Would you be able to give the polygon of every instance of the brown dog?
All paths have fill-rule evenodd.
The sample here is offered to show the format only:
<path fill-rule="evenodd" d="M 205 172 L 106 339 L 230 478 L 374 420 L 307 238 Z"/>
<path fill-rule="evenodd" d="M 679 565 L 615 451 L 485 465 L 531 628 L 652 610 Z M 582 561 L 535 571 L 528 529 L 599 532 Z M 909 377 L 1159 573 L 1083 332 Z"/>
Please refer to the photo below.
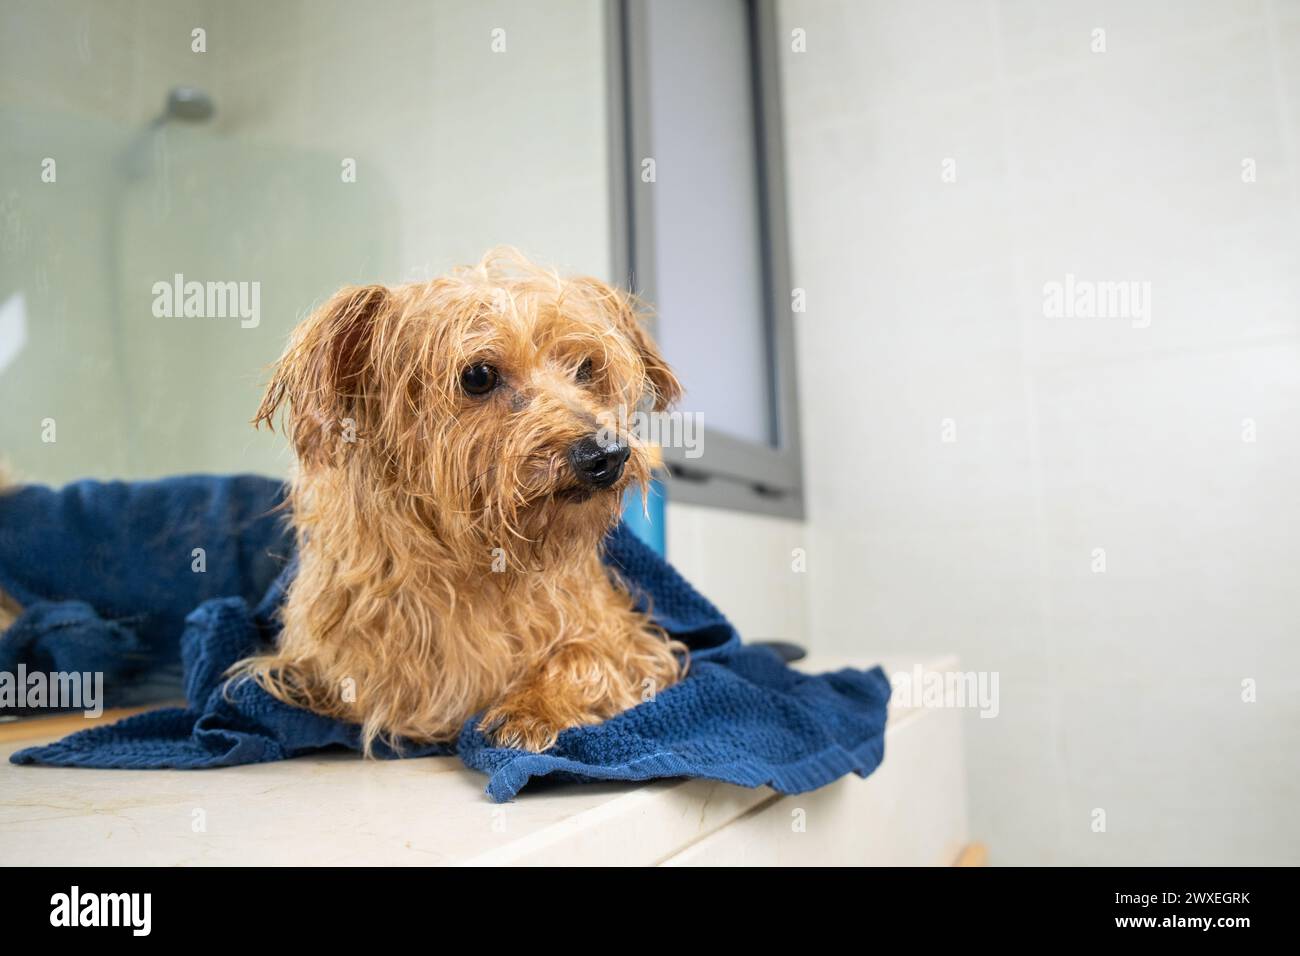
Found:
<path fill-rule="evenodd" d="M 361 724 L 367 753 L 375 739 L 428 741 L 453 739 L 466 719 L 483 710 L 482 726 L 500 744 L 542 751 L 566 728 L 608 719 L 680 679 L 683 650 L 636 608 L 626 588 L 600 561 L 601 540 L 618 519 L 623 490 L 633 483 L 646 489 L 655 450 L 616 428 L 645 400 L 661 411 L 680 396 L 680 385 L 643 329 L 631 297 L 593 278 L 562 279 L 510 250 L 496 250 L 474 266 L 425 283 L 345 288 L 296 329 L 254 421 L 270 425 L 281 405 L 299 465 L 289 491 L 300 565 L 283 610 L 283 630 L 274 653 L 245 660 L 235 668 L 284 701 Z"/>

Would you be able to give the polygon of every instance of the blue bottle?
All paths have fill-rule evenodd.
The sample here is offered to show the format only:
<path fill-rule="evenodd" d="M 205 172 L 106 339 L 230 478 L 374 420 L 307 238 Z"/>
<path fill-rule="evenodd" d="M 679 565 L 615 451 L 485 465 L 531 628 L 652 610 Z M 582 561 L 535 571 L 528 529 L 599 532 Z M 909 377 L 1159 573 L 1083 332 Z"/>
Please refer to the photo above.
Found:
<path fill-rule="evenodd" d="M 666 547 L 665 528 L 665 491 L 662 483 L 656 479 L 651 481 L 643 514 L 640 489 L 636 487 L 631 488 L 625 493 L 623 513 L 623 520 L 627 527 L 660 556 L 665 556 Z"/>

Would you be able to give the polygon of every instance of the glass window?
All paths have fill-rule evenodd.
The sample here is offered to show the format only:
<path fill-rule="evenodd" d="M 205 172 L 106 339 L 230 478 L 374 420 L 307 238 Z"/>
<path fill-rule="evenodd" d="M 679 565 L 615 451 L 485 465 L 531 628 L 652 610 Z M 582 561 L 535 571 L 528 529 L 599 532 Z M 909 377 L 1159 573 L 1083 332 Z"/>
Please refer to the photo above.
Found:
<path fill-rule="evenodd" d="M 795 517 L 803 515 L 783 173 L 775 14 L 771 0 L 719 0 L 707 3 L 672 0 L 625 0 L 613 4 L 612 63 L 617 62 L 615 124 L 623 133 L 613 141 L 615 214 L 626 228 L 621 253 L 616 229 L 615 264 L 656 310 L 656 335 L 685 388 L 682 411 L 699 416 L 692 448 L 665 447 L 670 500 Z"/>
<path fill-rule="evenodd" d="M 649 144 L 657 178 L 649 193 L 655 227 L 655 286 L 659 341 L 686 388 L 683 408 L 700 413 L 709 427 L 746 440 L 771 445 L 773 431 L 764 301 L 759 170 L 748 4 L 740 0 L 701 3 L 690 0 L 657 0 L 646 5 L 646 41 L 649 54 Z"/>

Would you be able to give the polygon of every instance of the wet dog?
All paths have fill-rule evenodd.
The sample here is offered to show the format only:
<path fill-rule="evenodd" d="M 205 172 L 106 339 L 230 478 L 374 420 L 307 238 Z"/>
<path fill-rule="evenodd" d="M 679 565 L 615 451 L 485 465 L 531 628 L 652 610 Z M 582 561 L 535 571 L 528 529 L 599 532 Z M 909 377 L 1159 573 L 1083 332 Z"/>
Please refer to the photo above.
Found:
<path fill-rule="evenodd" d="M 451 740 L 472 715 L 499 745 L 544 751 L 564 728 L 599 722 L 641 702 L 681 678 L 684 652 L 638 608 L 624 584 L 601 561 L 602 539 L 618 520 L 627 487 L 647 487 L 657 450 L 618 428 L 640 407 L 662 411 L 680 396 L 680 385 L 644 328 L 634 298 L 594 278 L 563 278 L 508 250 L 497 250 L 480 262 L 429 282 L 345 288 L 295 330 L 254 421 L 272 425 L 280 409 L 298 461 L 289 496 L 300 563 L 282 611 L 283 628 L 274 652 L 245 660 L 234 669 L 286 702 L 360 724 L 364 743 Z"/>

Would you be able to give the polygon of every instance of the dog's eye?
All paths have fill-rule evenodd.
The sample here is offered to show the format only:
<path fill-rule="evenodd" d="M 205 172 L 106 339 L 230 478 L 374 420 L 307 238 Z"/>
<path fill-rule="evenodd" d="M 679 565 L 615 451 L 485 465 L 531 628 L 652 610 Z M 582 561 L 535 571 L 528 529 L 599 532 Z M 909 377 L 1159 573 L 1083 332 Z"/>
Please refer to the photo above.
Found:
<path fill-rule="evenodd" d="M 586 359 L 578 369 L 575 375 L 575 380 L 579 383 L 588 383 L 591 381 L 593 372 L 593 363 L 591 359 Z"/>
<path fill-rule="evenodd" d="M 499 379 L 497 371 L 490 365 L 480 363 L 468 367 L 462 372 L 461 379 L 462 387 L 467 394 L 478 396 L 484 395 L 490 392 L 497 386 Z"/>

